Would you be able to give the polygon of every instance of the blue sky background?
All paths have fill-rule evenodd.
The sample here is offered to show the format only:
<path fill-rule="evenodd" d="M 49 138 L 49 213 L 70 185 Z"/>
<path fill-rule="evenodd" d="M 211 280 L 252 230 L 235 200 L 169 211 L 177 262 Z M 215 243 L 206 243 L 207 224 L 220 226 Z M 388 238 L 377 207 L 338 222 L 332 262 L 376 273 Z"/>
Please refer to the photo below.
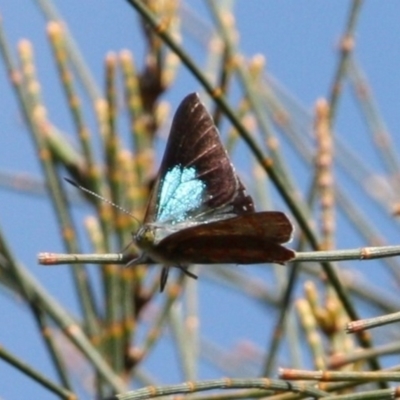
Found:
<path fill-rule="evenodd" d="M 239 49 L 248 57 L 261 52 L 266 58 L 268 72 L 296 99 L 306 112 L 312 110 L 316 100 L 328 94 L 338 62 L 338 42 L 343 32 L 351 2 L 325 2 L 262 0 L 240 1 L 234 5 L 236 22 L 240 35 Z M 395 148 L 400 144 L 398 132 L 400 128 L 399 108 L 400 100 L 400 4 L 396 2 L 365 2 L 360 15 L 355 38 L 355 57 L 371 84 L 379 109 L 392 136 Z M 22 194 L 0 186 L 0 226 L 19 259 L 59 302 L 67 305 L 73 312 L 78 308 L 66 267 L 43 268 L 37 265 L 36 254 L 42 251 L 63 251 L 54 214 L 46 198 Z M 142 61 L 143 47 L 135 11 L 123 0 L 85 1 L 70 0 L 54 2 L 66 22 L 99 86 L 103 88 L 103 68 L 105 54 L 127 48 L 132 50 L 138 62 Z M 0 12 L 6 35 L 14 48 L 21 39 L 26 38 L 33 42 L 38 75 L 42 84 L 42 94 L 53 122 L 73 139 L 72 126 L 65 104 L 45 33 L 45 21 L 34 1 L 20 0 L 0 0 Z M 266 342 L 265 334 L 258 324 L 265 311 L 262 307 L 255 306 L 244 296 L 238 296 L 228 289 L 222 292 L 221 287 L 205 277 L 199 283 L 200 313 L 202 328 L 214 342 L 232 348 L 245 337 L 262 348 Z M 40 178 L 41 172 L 4 68 L 0 68 L 0 172 L 20 174 L 28 173 Z M 6 291 L 0 291 L 0 308 L 3 322 L 0 331 L 0 344 L 51 376 L 52 370 L 40 338 L 34 332 L 36 327 L 28 311 Z M 358 106 L 346 88 L 340 104 L 335 128 L 339 137 L 377 174 L 383 174 L 382 166 L 374 152 L 373 145 L 365 136 L 363 123 L 358 114 Z M 0 360 L 0 399 L 19 399 L 29 394 L 30 398 L 50 399 L 54 398 Z M 163 383 L 183 381 L 177 367 L 166 372 L 166 365 L 176 364 L 176 356 L 167 346 L 164 351 L 149 358 L 147 366 L 152 375 L 159 378 Z M 164 97 L 175 109 L 183 96 L 201 88 L 182 66 L 177 81 Z M 370 214 L 372 224 L 377 224 L 389 243 L 395 244 L 398 237 L 397 225 L 379 223 L 384 213 L 366 200 L 363 204 Z M 339 228 L 342 236 L 338 237 L 338 247 L 354 247 L 363 245 L 362 239 L 354 233 L 345 219 L 339 216 Z M 204 60 L 204 50 L 198 39 L 192 35 L 191 25 L 183 22 L 184 45 L 196 60 Z M 213 26 L 209 14 L 202 2 L 196 0 L 185 5 L 202 18 L 205 26 Z M 217 377 L 221 374 L 205 362 L 199 374 L 200 379 Z M 390 284 L 390 276 L 377 274 L 369 264 L 363 270 L 383 280 L 382 285 Z M 358 188 L 352 188 L 353 183 L 343 178 L 343 184 L 355 196 L 361 196 Z M 305 194 L 306 177 L 298 176 L 299 187 Z M 301 161 L 288 158 L 288 164 L 295 171 Z M 89 209 L 79 210 L 77 215 L 82 217 L 90 213 Z M 363 317 L 371 314 L 370 310 L 361 309 Z M 237 156 L 238 169 L 245 168 Z M 288 147 L 285 151 L 290 156 L 292 150 Z M 249 375 L 258 373 L 256 367 Z"/>

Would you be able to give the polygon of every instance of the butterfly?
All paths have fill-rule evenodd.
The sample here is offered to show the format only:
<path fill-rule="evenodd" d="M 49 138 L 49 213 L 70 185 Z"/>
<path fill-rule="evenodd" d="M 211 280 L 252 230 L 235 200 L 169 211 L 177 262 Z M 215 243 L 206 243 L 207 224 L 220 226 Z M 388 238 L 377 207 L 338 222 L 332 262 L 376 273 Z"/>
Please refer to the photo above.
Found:
<path fill-rule="evenodd" d="M 197 278 L 188 269 L 189 264 L 233 264 L 284 263 L 294 258 L 294 251 L 281 245 L 291 240 L 293 227 L 286 214 L 276 211 L 255 212 L 253 200 L 247 193 L 233 166 L 221 141 L 219 133 L 210 115 L 195 92 L 185 97 L 179 106 L 173 118 L 171 129 L 161 165 L 150 196 L 143 224 L 133 236 L 134 243 L 141 252 L 140 256 L 128 264 L 133 265 L 144 263 L 158 263 L 163 265 L 160 286 L 162 292 L 166 284 L 170 267 L 178 267 L 188 275 Z"/>

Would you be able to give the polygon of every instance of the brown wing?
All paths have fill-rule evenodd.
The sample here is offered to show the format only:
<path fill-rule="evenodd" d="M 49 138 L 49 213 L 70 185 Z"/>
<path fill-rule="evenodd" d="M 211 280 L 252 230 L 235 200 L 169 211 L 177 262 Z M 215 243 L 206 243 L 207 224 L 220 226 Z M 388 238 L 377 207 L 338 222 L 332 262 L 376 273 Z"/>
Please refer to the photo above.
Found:
<path fill-rule="evenodd" d="M 245 190 L 236 173 L 221 142 L 219 133 L 212 119 L 196 93 L 192 93 L 181 102 L 174 116 L 169 137 L 155 185 L 151 194 L 144 223 L 155 221 L 159 204 L 160 195 L 164 177 L 173 167 L 178 166 L 182 168 L 194 168 L 196 172 L 196 178 L 204 182 L 206 188 L 204 192 L 204 199 L 201 205 L 201 210 L 192 210 L 190 214 L 195 217 L 197 213 L 202 213 L 206 210 L 217 210 L 222 207 L 228 206 L 232 215 L 238 215 L 244 213 L 255 212 L 252 198 L 246 194 Z"/>
<path fill-rule="evenodd" d="M 290 240 L 293 232 L 293 226 L 283 212 L 261 212 L 260 213 L 244 214 L 233 218 L 197 225 L 177 232 L 168 236 L 157 245 L 154 250 L 158 257 L 164 260 L 168 260 L 170 264 L 183 265 L 193 263 L 205 264 L 222 263 L 251 264 L 270 262 L 282 264 L 294 258 L 295 252 L 280 245 Z"/>

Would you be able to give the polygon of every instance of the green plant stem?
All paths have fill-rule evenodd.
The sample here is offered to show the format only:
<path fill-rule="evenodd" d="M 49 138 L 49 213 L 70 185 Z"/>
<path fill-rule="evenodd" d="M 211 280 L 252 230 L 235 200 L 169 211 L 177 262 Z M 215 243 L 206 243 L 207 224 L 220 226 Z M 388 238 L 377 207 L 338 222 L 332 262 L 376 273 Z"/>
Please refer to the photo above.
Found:
<path fill-rule="evenodd" d="M 243 389 L 256 388 L 265 391 L 264 396 L 275 391 L 280 392 L 296 392 L 316 398 L 323 398 L 328 394 L 312 386 L 292 384 L 286 381 L 262 378 L 258 379 L 234 379 L 226 378 L 221 380 L 213 380 L 189 382 L 177 385 L 163 386 L 153 386 L 117 395 L 118 400 L 140 400 L 181 393 L 195 393 L 201 391 L 219 389 Z"/>
<path fill-rule="evenodd" d="M 67 400 L 75 400 L 79 398 L 72 392 L 54 383 L 50 380 L 45 377 L 30 366 L 26 363 L 22 361 L 0 346 L 0 358 L 6 361 L 11 365 L 30 377 L 35 381 L 39 383 L 45 387 L 50 391 L 54 393 L 61 398 Z"/>

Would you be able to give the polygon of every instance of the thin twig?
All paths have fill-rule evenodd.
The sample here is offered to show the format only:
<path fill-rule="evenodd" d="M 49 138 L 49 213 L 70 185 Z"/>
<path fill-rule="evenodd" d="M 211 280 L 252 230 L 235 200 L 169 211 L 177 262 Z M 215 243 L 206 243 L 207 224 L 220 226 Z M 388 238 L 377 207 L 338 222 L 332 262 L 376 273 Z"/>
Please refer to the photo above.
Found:
<path fill-rule="evenodd" d="M 300 252 L 295 252 L 295 258 L 289 263 L 304 262 L 316 262 L 335 261 L 358 260 L 369 260 L 390 257 L 394 257 L 400 255 L 400 246 L 395 245 L 393 246 L 367 247 L 353 249 L 322 251 Z M 127 264 L 132 257 L 121 253 L 99 254 L 71 254 L 42 252 L 38 254 L 38 264 L 45 265 L 73 264 L 84 263 L 107 264 L 109 263 L 122 264 Z"/>
<path fill-rule="evenodd" d="M 255 388 L 268 391 L 268 393 L 275 392 L 280 392 L 284 391 L 289 393 L 292 392 L 305 394 L 314 398 L 322 398 L 327 396 L 327 393 L 312 386 L 307 386 L 303 384 L 294 384 L 286 381 L 263 378 L 255 379 L 233 379 L 225 378 L 225 379 L 190 382 L 186 382 L 178 385 L 160 386 L 153 386 L 140 389 L 115 396 L 120 400 L 141 400 L 173 394 L 184 393 L 192 393 L 200 391 L 219 389 L 244 389 Z"/>

